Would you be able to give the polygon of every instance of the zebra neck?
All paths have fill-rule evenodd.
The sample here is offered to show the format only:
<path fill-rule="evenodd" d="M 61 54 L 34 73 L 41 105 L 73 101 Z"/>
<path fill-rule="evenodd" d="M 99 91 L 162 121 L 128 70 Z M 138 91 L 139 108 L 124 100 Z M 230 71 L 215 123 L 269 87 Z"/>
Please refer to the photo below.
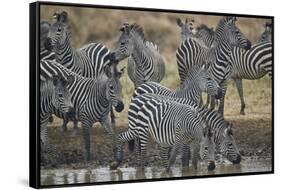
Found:
<path fill-rule="evenodd" d="M 69 69 L 73 70 L 74 65 L 75 67 L 74 61 L 75 61 L 74 57 L 75 55 L 75 51 L 72 47 L 70 42 L 70 38 L 68 34 L 63 44 L 60 45 L 55 48 L 56 58 L 59 63 L 65 67 Z"/>
<path fill-rule="evenodd" d="M 145 67 L 148 67 L 148 63 L 151 61 L 148 61 L 148 47 L 143 43 L 145 42 L 139 39 L 135 39 L 134 44 L 134 49 L 132 53 L 132 57 L 136 64 L 136 67 L 145 69 Z"/>
<path fill-rule="evenodd" d="M 199 109 L 199 112 L 202 117 L 203 118 L 204 118 L 207 123 L 207 125 L 211 127 L 212 131 L 213 131 L 215 136 L 214 141 L 217 144 L 219 144 L 221 141 L 223 137 L 224 136 L 222 136 L 225 129 L 225 125 L 224 124 L 225 122 L 222 116 L 217 112 L 213 110 L 209 110 L 207 107 L 203 106 L 202 105 Z"/>
<path fill-rule="evenodd" d="M 107 100 L 106 83 L 103 81 L 97 81 L 97 83 L 96 83 L 94 91 L 96 92 L 95 95 L 95 96 L 99 98 L 95 98 L 97 101 L 97 105 L 102 107 L 105 108 L 109 107 L 110 103 L 108 99 Z"/>
<path fill-rule="evenodd" d="M 51 90 L 47 89 L 42 89 L 41 87 L 40 91 L 42 92 L 40 92 L 41 96 L 40 94 L 41 104 L 41 111 L 42 113 L 39 114 L 44 114 L 51 113 L 51 111 L 55 109 L 54 105 L 53 104 L 53 94 Z"/>

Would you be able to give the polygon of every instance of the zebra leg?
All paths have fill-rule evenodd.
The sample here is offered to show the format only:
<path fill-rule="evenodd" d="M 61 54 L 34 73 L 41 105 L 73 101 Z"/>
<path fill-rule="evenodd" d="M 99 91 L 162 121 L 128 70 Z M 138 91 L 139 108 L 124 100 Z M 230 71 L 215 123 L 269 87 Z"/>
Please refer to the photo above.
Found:
<path fill-rule="evenodd" d="M 245 115 L 245 110 L 244 112 L 245 108 L 245 103 L 243 93 L 243 86 L 242 79 L 236 78 L 232 80 L 236 81 L 235 82 L 237 89 L 240 99 L 241 103 L 241 108 L 240 113 L 241 115 Z"/>
<path fill-rule="evenodd" d="M 165 169 L 166 168 L 168 167 L 169 153 L 170 147 L 160 146 L 160 155 L 162 162 L 162 163 Z"/>
<path fill-rule="evenodd" d="M 188 144 L 184 143 L 182 146 L 182 165 L 183 169 L 185 167 L 189 167 L 189 162 L 191 153 L 190 150 L 190 146 Z"/>
<path fill-rule="evenodd" d="M 68 121 L 69 121 L 67 117 L 64 117 L 63 119 L 63 123 L 62 128 L 61 126 L 62 131 L 67 131 L 67 125 Z"/>
<path fill-rule="evenodd" d="M 147 150 L 148 138 L 149 138 L 147 132 L 142 132 L 142 134 L 139 139 L 139 146 L 140 150 L 139 153 L 139 157 L 137 159 L 138 165 L 143 169 L 144 169 L 145 163 L 145 158 L 147 154 Z"/>
<path fill-rule="evenodd" d="M 197 169 L 198 160 L 200 156 L 199 151 L 200 151 L 200 147 L 199 143 L 195 143 L 197 144 L 193 144 L 192 153 L 192 164 L 195 170 L 196 169 Z"/>
<path fill-rule="evenodd" d="M 115 117 L 113 108 L 111 107 L 110 115 L 111 117 L 111 126 L 113 129 L 114 131 L 115 129 L 115 123 L 116 125 L 115 121 Z"/>
<path fill-rule="evenodd" d="M 167 166 L 166 170 L 169 171 L 172 164 L 174 164 L 174 163 L 176 159 L 177 154 L 180 148 L 181 147 L 179 142 L 177 140 L 173 146 L 170 154 L 168 166 Z"/>
<path fill-rule="evenodd" d="M 218 112 L 219 113 L 223 116 L 224 114 L 224 102 L 227 89 L 227 84 L 224 80 L 224 83 L 223 81 L 221 85 L 222 91 L 222 97 L 220 98 Z"/>
<path fill-rule="evenodd" d="M 75 119 L 73 122 L 73 129 L 77 131 L 78 129 L 78 120 Z"/>
<path fill-rule="evenodd" d="M 215 109 L 215 98 L 209 95 L 208 96 L 210 100 L 210 109 L 213 110 Z"/>
<path fill-rule="evenodd" d="M 87 123 L 89 122 L 83 121 L 82 120 L 83 136 L 84 140 L 85 152 L 86 150 L 85 155 L 86 161 L 90 161 L 91 159 L 91 153 L 90 138 L 90 130 L 91 124 Z"/>

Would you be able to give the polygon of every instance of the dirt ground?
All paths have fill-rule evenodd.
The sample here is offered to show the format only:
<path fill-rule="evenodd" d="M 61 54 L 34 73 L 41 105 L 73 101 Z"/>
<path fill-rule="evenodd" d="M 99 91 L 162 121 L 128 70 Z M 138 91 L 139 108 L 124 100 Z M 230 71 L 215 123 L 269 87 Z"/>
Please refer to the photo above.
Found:
<path fill-rule="evenodd" d="M 93 168 L 104 167 L 108 167 L 113 160 L 113 154 L 111 142 L 109 137 L 100 126 L 99 124 L 94 125 L 91 130 L 92 161 L 89 163 L 84 162 L 84 150 L 82 132 L 80 127 L 77 133 L 72 127 L 71 123 L 68 124 L 68 131 L 62 133 L 60 126 L 61 120 L 56 118 L 54 123 L 48 129 L 49 136 L 51 144 L 56 148 L 55 152 L 56 158 L 55 157 L 56 164 L 50 164 L 42 157 L 41 167 L 45 169 L 58 168 L 74 168 L 72 169 L 89 167 Z M 272 145 L 271 147 L 272 131 L 271 114 L 259 114 L 250 112 L 243 116 L 238 114 L 230 116 L 231 115 L 226 114 L 226 119 L 234 124 L 234 136 L 240 151 L 244 159 L 270 159 L 272 154 Z M 147 162 L 149 166 L 154 166 L 161 165 L 161 161 L 158 152 L 157 144 L 152 141 L 149 145 L 147 157 Z M 124 157 L 122 167 L 133 167 L 137 165 L 136 163 L 134 154 L 130 153 L 125 144 Z M 127 130 L 126 113 L 124 113 L 117 118 L 118 122 L 116 129 L 117 133 Z"/>

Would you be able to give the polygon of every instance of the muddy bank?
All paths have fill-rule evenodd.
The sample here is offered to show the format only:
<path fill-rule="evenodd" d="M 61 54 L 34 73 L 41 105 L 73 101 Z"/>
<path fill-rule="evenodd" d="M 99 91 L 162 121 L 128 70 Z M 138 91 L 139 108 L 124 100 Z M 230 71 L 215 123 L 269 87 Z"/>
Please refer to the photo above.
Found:
<path fill-rule="evenodd" d="M 49 127 L 48 128 L 48 132 L 51 144 L 55 148 L 53 152 L 55 164 L 50 164 L 42 155 L 41 160 L 41 169 L 53 169 L 66 168 L 70 169 L 85 168 L 91 167 L 92 168 L 108 167 L 113 160 L 112 142 L 111 142 L 110 138 L 98 124 L 91 128 L 91 147 L 92 159 L 89 163 L 84 160 L 84 150 L 82 132 L 81 127 L 77 132 L 72 129 L 72 124 L 69 124 L 68 131 L 62 132 L 60 127 L 60 123 L 56 122 Z M 272 137 L 271 128 L 271 118 L 266 117 L 262 119 L 255 117 L 252 118 L 240 116 L 226 116 L 226 118 L 234 124 L 234 135 L 238 146 L 242 156 L 242 161 L 251 159 L 256 160 L 271 159 L 272 152 L 271 141 Z M 147 162 L 147 166 L 154 167 L 161 166 L 161 161 L 159 154 L 158 145 L 153 142 L 150 142 L 148 147 Z M 121 167 L 133 167 L 137 166 L 135 155 L 127 150 L 127 144 L 124 145 L 124 158 Z M 126 120 L 122 117 L 117 125 L 116 131 L 119 133 L 127 129 Z M 180 159 L 177 159 L 176 165 L 180 165 Z"/>

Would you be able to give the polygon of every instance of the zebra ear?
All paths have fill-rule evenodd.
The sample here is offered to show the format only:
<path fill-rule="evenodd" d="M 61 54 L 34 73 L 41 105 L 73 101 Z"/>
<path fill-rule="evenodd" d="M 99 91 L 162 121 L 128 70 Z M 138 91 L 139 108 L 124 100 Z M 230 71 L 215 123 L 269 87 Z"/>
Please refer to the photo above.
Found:
<path fill-rule="evenodd" d="M 183 24 L 180 18 L 177 18 L 176 21 L 178 26 L 181 27 L 183 26 Z"/>
<path fill-rule="evenodd" d="M 107 65 L 104 67 L 104 72 L 107 77 L 110 78 L 112 77 L 111 66 Z"/>
<path fill-rule="evenodd" d="M 60 22 L 65 23 L 68 21 L 68 16 L 67 12 L 63 11 L 60 15 L 59 20 Z"/>
<path fill-rule="evenodd" d="M 56 11 L 53 15 L 53 22 L 57 22 L 59 20 L 60 16 L 61 15 L 57 12 Z"/>

